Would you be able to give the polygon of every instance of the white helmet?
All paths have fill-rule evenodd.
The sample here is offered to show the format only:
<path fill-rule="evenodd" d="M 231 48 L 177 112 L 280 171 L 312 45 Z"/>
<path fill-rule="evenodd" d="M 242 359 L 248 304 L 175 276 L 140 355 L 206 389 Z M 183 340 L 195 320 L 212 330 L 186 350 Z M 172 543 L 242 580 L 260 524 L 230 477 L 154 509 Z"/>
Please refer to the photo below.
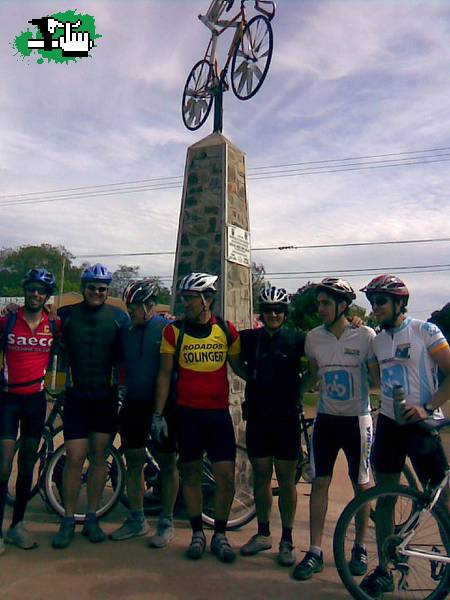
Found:
<path fill-rule="evenodd" d="M 187 275 L 180 281 L 179 286 L 179 293 L 191 291 L 201 293 L 210 291 L 213 292 L 217 291 L 215 285 L 218 279 L 218 276 L 205 273 L 194 272 Z"/>
<path fill-rule="evenodd" d="M 261 290 L 259 296 L 259 304 L 280 304 L 289 305 L 289 296 L 287 292 L 284 288 L 278 288 L 267 283 Z"/>

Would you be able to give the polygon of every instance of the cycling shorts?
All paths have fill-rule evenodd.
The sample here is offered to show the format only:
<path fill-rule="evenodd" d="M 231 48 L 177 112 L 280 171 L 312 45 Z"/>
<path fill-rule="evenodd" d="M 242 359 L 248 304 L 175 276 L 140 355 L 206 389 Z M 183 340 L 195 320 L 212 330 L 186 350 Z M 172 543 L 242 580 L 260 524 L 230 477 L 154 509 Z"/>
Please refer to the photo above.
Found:
<path fill-rule="evenodd" d="M 230 414 L 228 409 L 194 409 L 180 406 L 176 406 L 176 423 L 179 453 L 181 462 L 189 462 L 202 460 L 205 452 L 212 463 L 224 461 L 235 462 L 236 448 L 234 430 Z"/>
<path fill-rule="evenodd" d="M 370 463 L 369 459 L 373 435 L 371 415 L 361 416 L 341 416 L 318 413 L 314 423 L 312 441 L 311 463 L 315 477 L 331 477 L 338 454 L 341 448 L 344 452 L 347 460 L 349 477 L 354 484 L 362 485 L 369 482 L 369 469 Z"/>
<path fill-rule="evenodd" d="M 251 458 L 260 458 L 273 457 L 279 460 L 286 460 L 297 461 L 300 453 L 300 425 L 297 415 L 293 418 L 287 419 L 270 419 L 264 420 L 248 419 L 246 426 L 246 443 L 248 456 Z"/>
<path fill-rule="evenodd" d="M 66 394 L 63 411 L 63 427 L 65 440 L 82 439 L 87 439 L 91 433 L 104 433 L 115 435 L 118 429 L 118 396 L 116 387 L 104 388 L 100 388 L 96 390 L 81 390 L 75 387 L 66 389 Z"/>
<path fill-rule="evenodd" d="M 119 426 L 122 445 L 125 450 L 139 449 L 144 448 L 147 444 L 150 433 L 153 413 L 153 402 L 134 401 L 127 398 L 124 403 L 120 412 L 119 419 Z M 155 441 L 153 445 L 156 452 L 163 453 L 175 453 L 177 445 L 176 442 L 174 416 L 172 412 L 165 411 L 164 416 L 168 426 L 169 436 L 163 439 L 161 445 Z"/>
<path fill-rule="evenodd" d="M 20 425 L 20 433 L 21 437 L 39 439 L 41 438 L 44 427 L 46 415 L 46 400 L 45 393 L 42 391 L 33 394 L 21 395 L 23 394 L 0 393 L 0 439 L 16 440 Z"/>
<path fill-rule="evenodd" d="M 447 461 L 440 437 L 423 429 L 417 424 L 401 426 L 387 416 L 380 414 L 377 423 L 372 459 L 372 465 L 375 471 L 381 474 L 400 474 L 408 455 L 420 480 L 424 485 L 430 481 L 434 484 L 438 484 L 444 477 L 447 467 Z"/>

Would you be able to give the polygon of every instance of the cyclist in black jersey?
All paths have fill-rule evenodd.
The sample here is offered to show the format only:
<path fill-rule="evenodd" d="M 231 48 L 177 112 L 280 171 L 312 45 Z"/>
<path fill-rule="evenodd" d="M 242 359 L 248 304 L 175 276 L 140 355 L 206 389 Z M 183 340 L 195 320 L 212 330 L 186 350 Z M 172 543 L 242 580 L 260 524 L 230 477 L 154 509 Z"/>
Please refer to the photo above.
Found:
<path fill-rule="evenodd" d="M 128 315 L 118 308 L 105 304 L 112 275 L 108 269 L 99 263 L 84 269 L 81 278 L 81 288 L 83 299 L 81 303 L 61 308 L 58 312 L 61 322 L 64 357 L 70 369 L 71 384 L 67 384 L 63 423 L 67 458 L 64 469 L 63 486 L 63 495 L 66 512 L 58 532 L 52 542 L 53 548 L 66 548 L 74 537 L 75 525 L 74 514 L 80 487 L 82 467 L 88 454 L 90 463 L 87 491 L 88 495 L 88 507 L 83 533 L 92 542 L 102 542 L 107 538 L 99 525 L 96 516 L 96 511 L 106 480 L 106 451 L 117 429 L 117 413 L 118 405 L 117 386 L 113 386 L 113 371 L 120 354 L 120 329 L 129 322 Z"/>
<path fill-rule="evenodd" d="M 254 493 L 259 531 L 241 548 L 240 553 L 246 557 L 272 547 L 269 522 L 272 503 L 271 481 L 274 465 L 279 485 L 279 506 L 282 524 L 282 535 L 279 545 L 278 562 L 285 566 L 293 566 L 295 559 L 292 532 L 297 502 L 295 475 L 300 448 L 300 428 L 298 416 L 301 358 L 304 354 L 304 334 L 284 328 L 287 316 L 289 300 L 286 290 L 267 285 L 260 292 L 259 307 L 264 328 L 241 331 L 241 356 L 248 369 L 243 415 L 247 422 L 246 427 L 247 451 L 254 471 Z"/>

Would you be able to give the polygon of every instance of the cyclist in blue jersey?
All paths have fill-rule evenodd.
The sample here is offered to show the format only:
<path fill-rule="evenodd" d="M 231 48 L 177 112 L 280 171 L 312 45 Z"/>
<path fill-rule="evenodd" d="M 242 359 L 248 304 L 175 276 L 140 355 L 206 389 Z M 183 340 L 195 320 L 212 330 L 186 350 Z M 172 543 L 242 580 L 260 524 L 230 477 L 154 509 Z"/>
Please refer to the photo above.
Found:
<path fill-rule="evenodd" d="M 254 496 L 257 514 L 258 530 L 240 550 L 241 555 L 250 556 L 271 548 L 270 519 L 272 496 L 271 484 L 274 466 L 279 486 L 279 507 L 282 525 L 282 532 L 277 560 L 282 566 L 292 566 L 295 560 L 292 532 L 297 502 L 295 479 L 296 468 L 300 450 L 300 426 L 298 416 L 298 404 L 300 388 L 300 361 L 304 353 L 305 335 L 288 329 L 284 326 L 287 319 L 289 300 L 286 290 L 267 284 L 261 291 L 259 297 L 259 309 L 264 328 L 241 331 L 241 357 L 248 370 L 243 408 L 243 417 L 246 421 L 246 444 L 254 475 Z"/>
<path fill-rule="evenodd" d="M 372 457 L 375 479 L 377 484 L 398 483 L 405 460 L 408 455 L 423 485 L 440 483 L 447 469 L 447 461 L 439 437 L 420 427 L 419 421 L 430 417 L 443 418 L 441 408 L 450 396 L 450 348 L 442 332 L 435 324 L 411 318 L 406 315 L 409 291 L 404 282 L 394 275 L 386 274 L 375 277 L 363 290 L 373 309 L 373 313 L 381 328 L 380 332 L 372 342 L 373 352 L 380 366 L 381 386 L 381 404 Z M 394 590 L 394 581 L 384 558 L 380 557 L 380 565 L 361 582 L 361 588 L 370 596 L 376 598 Z M 392 507 L 380 500 L 377 505 L 377 537 L 380 544 L 391 533 Z M 408 424 L 399 424 L 396 420 L 394 409 L 393 390 L 396 385 L 401 385 L 405 393 L 406 409 L 402 417 Z M 437 376 L 438 368 L 444 377 L 439 385 Z"/>
<path fill-rule="evenodd" d="M 154 309 L 159 291 L 158 286 L 151 280 L 134 280 L 129 282 L 122 295 L 131 319 L 131 325 L 122 329 L 122 344 L 125 375 L 125 394 L 120 414 L 120 433 L 127 463 L 126 481 L 130 510 L 129 514 L 123 525 L 111 534 L 111 539 L 118 541 L 145 535 L 150 529 L 144 515 L 143 504 L 144 498 L 143 469 L 146 458 L 145 449 L 150 432 L 154 402 L 155 385 L 159 368 L 162 331 L 169 321 L 155 313 Z M 175 442 L 173 434 L 170 439 L 164 439 L 164 443 L 160 446 L 156 444 L 158 463 L 163 466 L 161 470 L 162 484 L 162 512 L 158 523 L 156 535 L 151 538 L 150 543 L 151 547 L 161 547 L 170 542 L 173 536 L 173 510 L 178 491 L 178 475 L 175 456 Z"/>
<path fill-rule="evenodd" d="M 350 477 L 355 494 L 367 488 L 369 483 L 369 455 L 372 438 L 372 425 L 369 402 L 368 369 L 373 379 L 378 380 L 378 368 L 372 356 L 371 341 L 376 333 L 366 326 L 353 329 L 347 318 L 348 308 L 356 296 L 350 285 L 340 278 L 325 278 L 317 287 L 318 314 L 323 324 L 309 332 L 306 337 L 305 352 L 309 359 L 311 376 L 304 381 L 303 389 L 308 389 L 316 379 L 320 382 L 320 394 L 312 439 L 312 464 L 314 475 L 310 500 L 310 548 L 295 569 L 292 577 L 299 580 L 306 580 L 323 569 L 322 539 L 328 503 L 328 493 L 334 466 L 339 450 L 343 450 L 347 459 Z M 356 523 L 356 533 L 350 566 L 352 573 L 362 575 L 367 569 L 367 554 L 364 544 L 364 535 L 368 514 L 359 514 Z"/>
<path fill-rule="evenodd" d="M 129 323 L 128 315 L 121 310 L 105 303 L 113 274 L 101 263 L 84 268 L 81 278 L 82 303 L 63 307 L 57 312 L 61 319 L 62 342 L 64 353 L 70 372 L 70 382 L 66 387 L 63 422 L 65 444 L 67 455 L 64 468 L 63 491 L 65 514 L 58 532 L 51 542 L 54 548 L 66 548 L 72 540 L 75 530 L 74 515 L 81 483 L 81 475 L 85 458 L 89 456 L 90 465 L 87 486 L 88 504 L 83 533 L 92 543 L 103 542 L 107 537 L 97 522 L 96 511 L 105 485 L 107 468 L 106 453 L 118 426 L 118 402 L 117 387 L 114 383 L 114 369 L 120 358 L 120 329 Z"/>

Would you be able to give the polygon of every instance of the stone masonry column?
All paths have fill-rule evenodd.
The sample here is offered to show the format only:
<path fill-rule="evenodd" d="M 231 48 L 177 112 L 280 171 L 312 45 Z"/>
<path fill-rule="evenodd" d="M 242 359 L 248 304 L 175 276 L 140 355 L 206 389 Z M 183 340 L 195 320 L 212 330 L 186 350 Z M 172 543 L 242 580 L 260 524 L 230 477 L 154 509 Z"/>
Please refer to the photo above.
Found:
<path fill-rule="evenodd" d="M 238 330 L 251 327 L 252 308 L 249 221 L 246 187 L 245 155 L 220 133 L 213 133 L 188 148 L 178 234 L 173 284 L 173 292 L 182 277 L 192 271 L 206 272 L 219 275 L 217 301 L 214 309 L 217 314 L 233 323 Z M 242 380 L 230 372 L 230 409 L 239 444 L 245 442 L 240 408 L 242 400 L 244 385 Z M 173 294 L 173 311 L 175 315 L 183 313 L 178 298 Z"/>

